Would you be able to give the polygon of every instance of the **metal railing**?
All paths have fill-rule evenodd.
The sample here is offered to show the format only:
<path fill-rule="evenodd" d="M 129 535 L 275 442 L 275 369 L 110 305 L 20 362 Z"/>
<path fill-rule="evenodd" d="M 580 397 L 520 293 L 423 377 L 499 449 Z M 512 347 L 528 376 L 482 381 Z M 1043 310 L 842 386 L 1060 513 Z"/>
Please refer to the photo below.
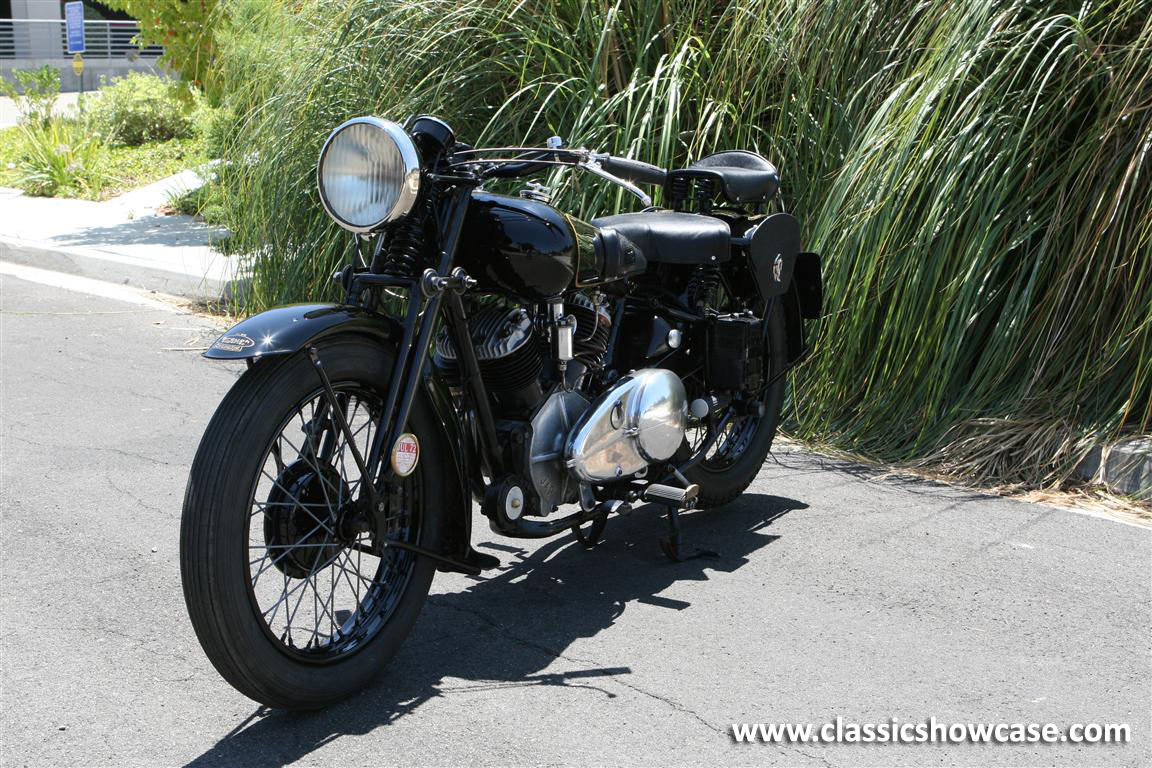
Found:
<path fill-rule="evenodd" d="M 69 57 L 67 50 L 65 21 L 45 19 L 0 19 L 0 59 L 52 59 Z M 84 22 L 86 51 L 82 55 L 87 59 L 114 59 L 140 57 L 154 58 L 163 54 L 163 48 L 158 46 L 139 47 L 134 40 L 139 31 L 139 24 L 134 21 L 86 21 Z"/>

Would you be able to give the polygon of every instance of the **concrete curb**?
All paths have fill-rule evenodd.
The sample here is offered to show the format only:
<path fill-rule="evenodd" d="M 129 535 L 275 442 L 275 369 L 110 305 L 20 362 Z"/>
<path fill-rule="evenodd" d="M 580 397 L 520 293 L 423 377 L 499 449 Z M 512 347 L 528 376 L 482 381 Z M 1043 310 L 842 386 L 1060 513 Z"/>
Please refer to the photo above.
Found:
<path fill-rule="evenodd" d="M 1152 500 L 1152 435 L 1107 446 L 1097 446 L 1087 455 L 1074 472 L 1076 479 L 1103 486 L 1115 494 L 1134 497 L 1140 500 Z"/>
<path fill-rule="evenodd" d="M 0 260 L 22 265 L 90 278 L 112 283 L 129 285 L 146 290 L 161 292 L 197 301 L 219 301 L 229 281 L 216 278 L 199 276 L 182 270 L 160 268 L 153 262 L 144 262 L 126 255 L 105 253 L 91 249 L 73 248 L 0 237 Z"/>

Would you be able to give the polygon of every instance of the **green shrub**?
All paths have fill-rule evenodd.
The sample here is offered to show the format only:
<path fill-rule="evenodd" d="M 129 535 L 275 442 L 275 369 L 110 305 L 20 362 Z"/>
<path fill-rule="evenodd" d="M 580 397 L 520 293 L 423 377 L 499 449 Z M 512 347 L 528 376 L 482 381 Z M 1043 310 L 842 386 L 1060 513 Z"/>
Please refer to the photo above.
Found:
<path fill-rule="evenodd" d="M 79 122 L 74 120 L 54 119 L 43 125 L 21 125 L 14 173 L 18 186 L 31 196 L 97 196 L 111 180 L 106 169 L 106 146 Z"/>
<path fill-rule="evenodd" d="M 131 73 L 125 77 L 116 79 L 103 87 L 87 106 L 90 123 L 108 142 L 133 146 L 148 142 L 191 137 L 195 130 L 194 111 L 196 107 L 195 98 L 187 86 L 162 77 L 141 73 Z"/>
<path fill-rule="evenodd" d="M 232 110 L 224 108 L 215 108 L 205 105 L 195 113 L 196 133 L 205 155 L 211 158 L 219 158 L 224 154 L 236 131 L 236 119 Z"/>
<path fill-rule="evenodd" d="M 191 216 L 199 215 L 207 221 L 215 221 L 215 199 L 218 193 L 218 186 L 210 180 L 200 186 L 193 189 L 185 189 L 169 193 L 165 208 L 167 213 Z"/>
<path fill-rule="evenodd" d="M 22 122 L 43 125 L 51 119 L 56 100 L 60 91 L 60 74 L 53 66 L 46 65 L 34 70 L 14 70 L 12 74 L 15 80 L 14 84 L 0 78 L 0 95 L 13 99 Z"/>
<path fill-rule="evenodd" d="M 221 171 L 233 245 L 255 269 L 248 309 L 325 294 L 346 237 L 323 214 L 312 180 L 317 153 L 329 130 L 348 116 L 369 113 L 400 119 L 419 111 L 442 115 L 470 144 L 537 143 L 556 132 L 568 141 L 672 167 L 724 148 L 759 150 L 780 165 L 783 183 L 779 204 L 804 222 L 806 246 L 823 253 L 827 317 L 812 331 L 813 354 L 794 379 L 792 430 L 802 436 L 889 461 L 921 463 L 977 479 L 1043 484 L 1061 481 L 1095 441 L 1152 430 L 1152 110 L 1148 109 L 1152 40 L 1146 0 L 981 0 L 832 3 L 815 0 L 637 0 L 633 2 L 434 0 L 416 2 L 247 0 L 232 4 L 236 25 L 221 39 L 220 64 L 242 127 Z M 558 176 L 562 205 L 585 217 L 634 203 L 621 192 L 569 173 Z"/>
<path fill-rule="evenodd" d="M 206 162 L 197 139 L 174 139 L 164 142 L 153 142 L 134 147 L 114 146 L 108 148 L 108 168 L 111 175 L 115 177 L 116 183 L 108 191 L 120 192 L 142 186 L 185 170 L 196 168 Z"/>

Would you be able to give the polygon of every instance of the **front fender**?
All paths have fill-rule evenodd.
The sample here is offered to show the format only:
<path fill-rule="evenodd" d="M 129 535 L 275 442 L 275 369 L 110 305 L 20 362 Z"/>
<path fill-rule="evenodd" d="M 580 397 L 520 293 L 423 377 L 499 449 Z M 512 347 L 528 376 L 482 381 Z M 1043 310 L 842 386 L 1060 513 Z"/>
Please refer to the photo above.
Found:
<path fill-rule="evenodd" d="M 395 347 L 402 334 L 401 324 L 394 318 L 356 306 L 324 303 L 283 306 L 249 317 L 224 333 L 203 353 L 204 357 L 215 360 L 256 360 L 268 357 L 293 354 L 326 337 L 342 334 L 359 334 L 371 337 L 392 351 L 394 359 L 398 357 Z M 470 548 L 471 513 L 468 480 L 469 456 L 475 455 L 465 443 L 454 402 L 445 384 L 428 365 L 422 378 L 424 385 L 419 395 L 429 403 L 444 429 L 444 436 L 451 453 L 449 459 L 458 481 L 453 487 L 458 488 L 458 514 L 452 515 L 443 546 L 457 558 L 465 560 Z"/>
<path fill-rule="evenodd" d="M 395 319 L 360 307 L 327 303 L 289 305 L 266 311 L 248 318 L 234 326 L 216 340 L 202 355 L 207 358 L 218 360 L 243 360 L 294 353 L 316 340 L 333 333 L 361 333 L 390 341 L 399 338 L 399 324 Z"/>

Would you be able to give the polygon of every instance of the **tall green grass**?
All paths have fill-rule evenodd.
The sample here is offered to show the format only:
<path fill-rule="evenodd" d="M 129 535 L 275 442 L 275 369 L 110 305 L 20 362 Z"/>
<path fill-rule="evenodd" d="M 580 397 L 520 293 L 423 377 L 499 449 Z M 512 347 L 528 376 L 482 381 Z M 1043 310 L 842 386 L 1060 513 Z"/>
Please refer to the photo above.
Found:
<path fill-rule="evenodd" d="M 1149 0 L 1116 0 L 1097 3 L 995 0 L 834 2 L 815 0 L 635 0 L 631 2 L 420 0 L 414 2 L 246 0 L 232 5 L 232 30 L 222 35 L 219 59 L 239 125 L 223 180 L 235 251 L 247 254 L 256 277 L 246 298 L 250 310 L 325 293 L 345 239 L 323 214 L 312 182 L 316 153 L 330 127 L 355 114 L 374 113 L 400 119 L 420 111 L 444 116 L 462 138 L 476 143 L 541 142 L 547 135 L 664 165 L 678 165 L 720 148 L 757 150 L 781 166 L 783 185 L 778 205 L 801 217 L 808 246 L 823 253 L 827 307 L 810 358 L 793 381 L 793 429 L 799 436 L 895 462 L 924 464 L 977 480 L 1048 486 L 1061 481 L 1093 442 L 1152 429 L 1152 15 Z M 633 206 L 620 192 L 577 176 L 558 174 L 563 204 L 586 216 Z"/>

